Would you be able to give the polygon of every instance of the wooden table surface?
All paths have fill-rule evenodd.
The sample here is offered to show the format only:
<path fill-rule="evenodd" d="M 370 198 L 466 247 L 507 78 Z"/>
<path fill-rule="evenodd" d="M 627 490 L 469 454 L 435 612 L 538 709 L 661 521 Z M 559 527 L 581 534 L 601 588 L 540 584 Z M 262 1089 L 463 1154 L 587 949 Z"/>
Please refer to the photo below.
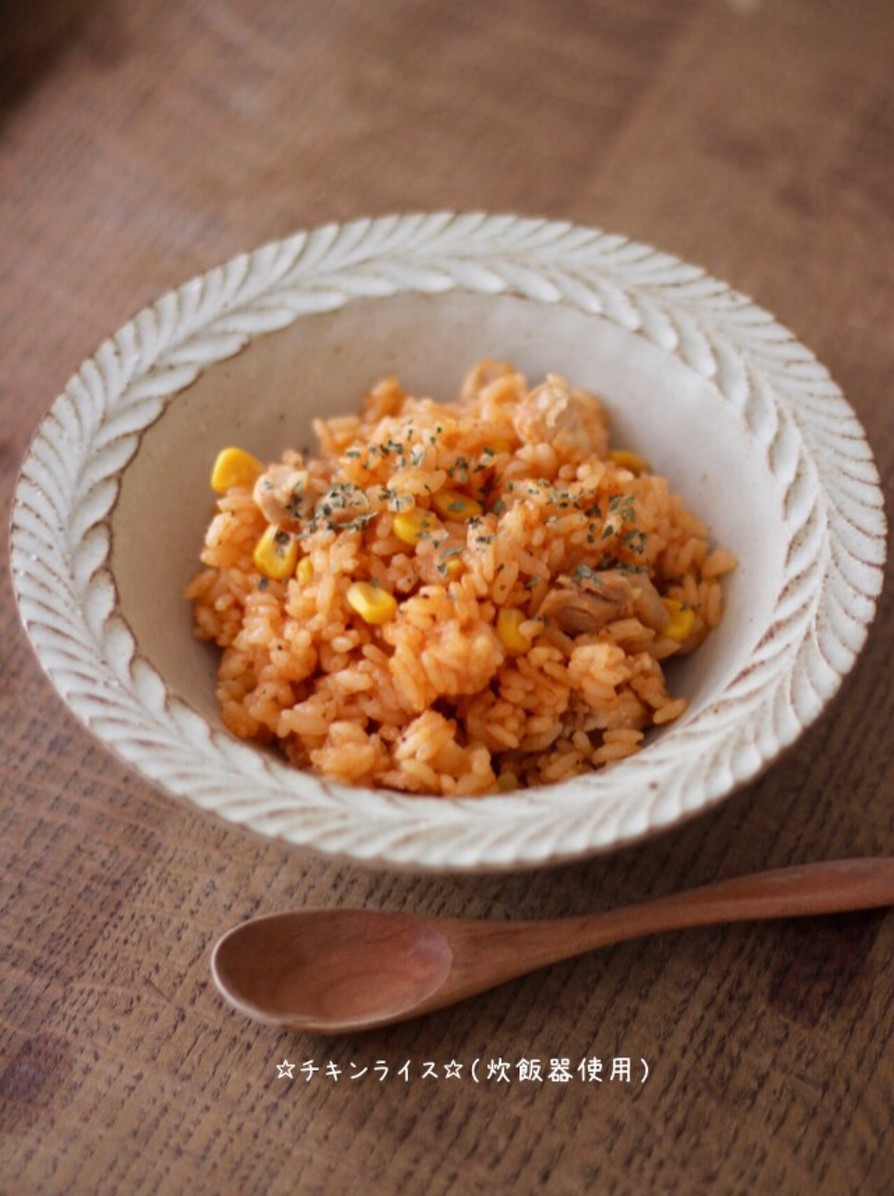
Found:
<path fill-rule="evenodd" d="M 581 913 L 764 867 L 827 857 L 894 853 L 892 586 L 859 663 L 826 714 L 762 780 L 683 828 L 590 862 L 515 876 L 443 877 L 382 874 L 306 857 L 200 816 L 151 787 L 90 740 L 43 677 L 21 629 L 4 569 L 2 601 L 2 993 L 0 999 L 0 1188 L 5 1193 L 446 1193 L 450 1192 L 886 1194 L 894 1190 L 894 918 L 882 912 L 667 935 L 561 965 L 424 1021 L 346 1039 L 316 1039 L 254 1025 L 224 1005 L 209 980 L 209 950 L 219 933 L 248 915 L 310 903 L 344 903 L 510 918 Z M 96 0 L 49 53 L 3 61 L 0 154 L 1 493 L 7 510 L 27 441 L 54 396 L 105 335 L 170 287 L 248 247 L 323 222 L 404 210 L 479 209 L 561 218 L 620 232 L 702 265 L 777 314 L 828 366 L 863 421 L 887 485 L 894 474 L 894 8 L 889 0 L 492 0 L 488 3 L 339 0 Z"/>

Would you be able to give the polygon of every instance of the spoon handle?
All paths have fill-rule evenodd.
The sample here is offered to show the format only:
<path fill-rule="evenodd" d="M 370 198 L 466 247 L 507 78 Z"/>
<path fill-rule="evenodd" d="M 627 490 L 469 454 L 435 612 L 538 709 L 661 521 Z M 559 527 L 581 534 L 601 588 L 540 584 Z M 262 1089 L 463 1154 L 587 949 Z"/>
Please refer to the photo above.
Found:
<path fill-rule="evenodd" d="M 454 942 L 454 969 L 464 973 L 459 986 L 472 992 L 485 972 L 492 974 L 502 964 L 499 982 L 601 947 L 649 935 L 683 928 L 844 912 L 894 905 L 894 856 L 821 862 L 789 867 L 733 878 L 633 906 L 596 914 L 545 922 L 481 923 L 472 937 L 467 932 Z"/>

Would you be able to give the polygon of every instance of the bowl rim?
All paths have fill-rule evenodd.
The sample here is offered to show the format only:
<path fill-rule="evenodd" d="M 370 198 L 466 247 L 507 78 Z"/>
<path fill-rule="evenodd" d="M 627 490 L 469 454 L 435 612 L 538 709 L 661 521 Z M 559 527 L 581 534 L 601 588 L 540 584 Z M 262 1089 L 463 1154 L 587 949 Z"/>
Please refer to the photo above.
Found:
<path fill-rule="evenodd" d="M 865 643 L 882 587 L 887 530 L 879 475 L 858 417 L 815 356 L 766 311 L 697 267 L 625 237 L 560 221 L 503 214 L 441 212 L 383 216 L 320 226 L 241 254 L 168 292 L 116 331 L 72 377 L 39 424 L 22 464 L 11 509 L 11 577 L 21 619 L 40 665 L 71 710 L 95 737 L 166 792 L 266 837 L 353 863 L 437 871 L 495 871 L 567 862 L 633 842 L 694 816 L 754 779 L 814 721 L 839 688 Z M 257 337 L 361 299 L 452 291 L 517 296 L 610 320 L 675 356 L 718 389 L 760 443 L 782 493 L 787 540 L 783 587 L 753 659 L 698 716 L 622 766 L 538 790 L 471 799 L 428 798 L 343 786 L 298 772 L 217 730 L 167 688 L 140 651 L 119 606 L 110 564 L 112 515 L 121 479 L 145 432 L 205 370 L 231 357 Z M 633 808 L 624 796 L 633 786 L 648 797 Z"/>

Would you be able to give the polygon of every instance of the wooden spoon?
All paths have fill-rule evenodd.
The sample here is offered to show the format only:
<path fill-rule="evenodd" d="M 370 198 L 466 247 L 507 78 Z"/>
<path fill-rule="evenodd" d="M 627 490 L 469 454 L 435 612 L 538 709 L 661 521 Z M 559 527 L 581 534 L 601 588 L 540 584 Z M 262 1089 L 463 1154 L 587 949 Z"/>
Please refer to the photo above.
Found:
<path fill-rule="evenodd" d="M 493 922 L 437 918 L 363 909 L 308 909 L 256 918 L 232 929 L 218 941 L 210 966 L 218 989 L 235 1008 L 260 1021 L 302 1031 L 333 1034 L 360 1031 L 405 1020 L 439 1009 L 542 967 L 603 946 L 660 932 L 690 927 L 858 910 L 894 904 L 894 857 L 832 861 L 785 868 L 732 879 L 615 911 L 551 921 Z"/>

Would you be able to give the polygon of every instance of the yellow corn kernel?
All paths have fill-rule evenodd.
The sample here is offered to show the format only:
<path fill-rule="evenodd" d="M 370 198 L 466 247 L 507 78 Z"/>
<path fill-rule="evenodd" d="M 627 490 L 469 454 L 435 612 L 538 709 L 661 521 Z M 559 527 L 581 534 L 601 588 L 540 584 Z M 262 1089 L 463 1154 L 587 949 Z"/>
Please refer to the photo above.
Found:
<path fill-rule="evenodd" d="M 695 624 L 695 613 L 692 609 L 676 599 L 664 598 L 663 603 L 669 612 L 670 618 L 664 629 L 662 634 L 680 643 L 684 642 L 691 634 Z"/>
<path fill-rule="evenodd" d="M 520 632 L 520 626 L 525 620 L 525 614 L 518 608 L 501 608 L 497 617 L 497 634 L 506 649 L 511 653 L 515 654 L 527 651 L 530 645 L 528 638 Z"/>
<path fill-rule="evenodd" d="M 465 567 L 461 557 L 455 556 L 443 561 L 443 566 L 444 576 L 450 580 L 456 580 L 464 571 Z"/>
<path fill-rule="evenodd" d="M 265 576 L 272 579 L 282 580 L 291 576 L 295 570 L 299 551 L 297 541 L 286 532 L 280 530 L 274 525 L 269 525 L 259 539 L 253 553 L 253 561 L 256 568 Z"/>
<path fill-rule="evenodd" d="M 511 442 L 505 437 L 493 437 L 488 440 L 486 447 L 491 449 L 495 455 L 497 454 L 510 452 L 512 448 Z"/>
<path fill-rule="evenodd" d="M 234 447 L 224 448 L 218 455 L 212 470 L 210 482 L 212 488 L 216 493 L 224 494 L 233 486 L 251 486 L 264 471 L 264 465 L 252 455 L 244 450 Z"/>
<path fill-rule="evenodd" d="M 296 579 L 303 585 L 309 584 L 313 577 L 313 564 L 310 556 L 303 556 L 298 562 L 295 572 Z"/>
<path fill-rule="evenodd" d="M 614 450 L 608 453 L 608 459 L 637 476 L 649 470 L 650 466 L 647 460 L 637 453 L 627 450 Z"/>
<path fill-rule="evenodd" d="M 413 508 L 407 511 L 399 512 L 393 519 L 393 529 L 396 536 L 405 543 L 415 545 L 421 540 L 430 536 L 442 526 L 435 514 L 422 508 Z"/>
<path fill-rule="evenodd" d="M 355 582 L 347 590 L 346 599 L 351 608 L 367 623 L 381 625 L 393 619 L 397 612 L 398 604 L 395 598 L 386 590 L 369 582 Z"/>
<path fill-rule="evenodd" d="M 482 507 L 477 501 L 457 491 L 444 489 L 437 492 L 433 497 L 432 502 L 437 511 L 446 519 L 458 522 L 464 522 L 482 514 Z"/>

